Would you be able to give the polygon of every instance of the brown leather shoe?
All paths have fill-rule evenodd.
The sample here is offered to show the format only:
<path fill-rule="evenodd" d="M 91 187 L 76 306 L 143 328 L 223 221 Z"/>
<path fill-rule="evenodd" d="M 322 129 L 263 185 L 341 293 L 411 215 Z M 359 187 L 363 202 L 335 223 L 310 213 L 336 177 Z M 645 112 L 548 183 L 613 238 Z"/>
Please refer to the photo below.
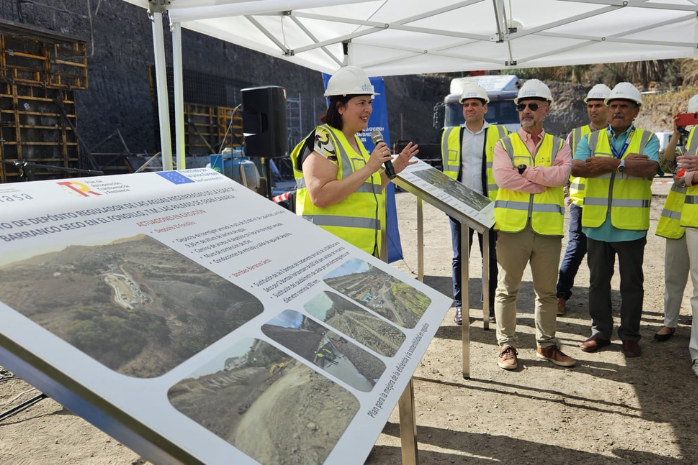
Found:
<path fill-rule="evenodd" d="M 639 357 L 641 354 L 641 349 L 639 345 L 638 341 L 634 341 L 624 340 L 622 343 L 622 351 L 625 356 L 630 358 L 635 357 Z"/>
<path fill-rule="evenodd" d="M 461 307 L 456 307 L 456 312 L 454 318 L 454 322 L 458 325 L 462 325 L 462 311 Z"/>
<path fill-rule="evenodd" d="M 542 348 L 537 348 L 536 358 L 543 360 L 548 360 L 555 364 L 559 366 L 568 367 L 574 366 L 576 364 L 576 360 L 566 355 L 561 351 L 557 345 L 553 345 L 548 347 Z"/>
<path fill-rule="evenodd" d="M 597 333 L 593 335 L 581 344 L 580 347 L 582 351 L 591 353 L 596 351 L 603 347 L 610 345 L 611 341 L 603 338 Z"/>
<path fill-rule="evenodd" d="M 506 345 L 501 347 L 499 351 L 498 362 L 498 367 L 508 370 L 515 370 L 518 366 L 517 357 L 518 353 L 515 348 L 511 346 Z"/>
<path fill-rule="evenodd" d="M 558 297 L 557 302 L 557 315 L 560 316 L 564 315 L 565 313 L 566 300 L 562 297 Z"/>

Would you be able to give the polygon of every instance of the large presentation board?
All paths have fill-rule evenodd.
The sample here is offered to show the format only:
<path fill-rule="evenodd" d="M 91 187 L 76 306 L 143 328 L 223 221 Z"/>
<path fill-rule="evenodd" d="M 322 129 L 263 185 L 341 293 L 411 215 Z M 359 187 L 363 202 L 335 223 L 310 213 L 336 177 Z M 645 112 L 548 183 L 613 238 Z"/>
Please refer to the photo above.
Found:
<path fill-rule="evenodd" d="M 171 463 L 360 463 L 366 458 L 449 307 L 451 300 L 210 169 L 192 170 L 0 185 L 0 363 L 150 460 Z"/>

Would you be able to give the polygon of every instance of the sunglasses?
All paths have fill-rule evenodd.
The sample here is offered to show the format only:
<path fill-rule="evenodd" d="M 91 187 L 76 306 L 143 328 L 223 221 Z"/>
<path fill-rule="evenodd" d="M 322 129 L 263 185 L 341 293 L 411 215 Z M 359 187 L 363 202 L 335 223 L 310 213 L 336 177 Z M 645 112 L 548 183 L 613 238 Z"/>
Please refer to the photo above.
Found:
<path fill-rule="evenodd" d="M 516 105 L 517 111 L 521 112 L 525 110 L 527 106 L 533 111 L 537 111 L 540 107 L 541 106 L 537 103 L 521 103 Z"/>

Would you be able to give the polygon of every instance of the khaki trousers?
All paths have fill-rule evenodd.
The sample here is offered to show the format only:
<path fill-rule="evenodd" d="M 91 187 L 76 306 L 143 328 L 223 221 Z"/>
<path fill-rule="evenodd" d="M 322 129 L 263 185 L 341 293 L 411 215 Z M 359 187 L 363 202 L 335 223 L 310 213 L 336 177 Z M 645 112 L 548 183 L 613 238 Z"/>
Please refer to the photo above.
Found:
<path fill-rule="evenodd" d="M 499 232 L 497 242 L 498 282 L 495 298 L 495 313 L 497 321 L 497 339 L 500 346 L 508 345 L 515 348 L 519 345 L 516 333 L 516 302 L 525 268 L 530 263 L 536 297 L 535 306 L 535 322 L 537 347 L 543 348 L 558 344 L 555 336 L 556 332 L 557 304 L 556 290 L 557 274 L 561 248 L 561 237 L 539 235 L 531 229 L 530 220 L 525 229 L 516 233 Z"/>

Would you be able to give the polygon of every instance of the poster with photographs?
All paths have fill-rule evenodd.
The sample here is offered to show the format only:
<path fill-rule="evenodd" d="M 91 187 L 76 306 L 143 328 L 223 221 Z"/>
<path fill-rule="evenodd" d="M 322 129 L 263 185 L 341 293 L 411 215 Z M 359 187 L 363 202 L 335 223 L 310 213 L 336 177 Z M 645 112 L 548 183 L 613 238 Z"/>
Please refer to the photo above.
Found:
<path fill-rule="evenodd" d="M 473 221 L 484 229 L 490 229 L 494 224 L 494 203 L 487 197 L 474 191 L 423 161 L 418 160 L 416 164 L 411 165 L 398 175 L 398 186 L 405 182 L 410 187 L 414 187 L 421 191 L 442 202 Z"/>
<path fill-rule="evenodd" d="M 212 170 L 196 169 L 180 171 L 0 185 L 0 359 L 4 366 L 150 460 L 171 463 L 308 464 L 364 462 L 451 303 L 450 299 Z"/>

